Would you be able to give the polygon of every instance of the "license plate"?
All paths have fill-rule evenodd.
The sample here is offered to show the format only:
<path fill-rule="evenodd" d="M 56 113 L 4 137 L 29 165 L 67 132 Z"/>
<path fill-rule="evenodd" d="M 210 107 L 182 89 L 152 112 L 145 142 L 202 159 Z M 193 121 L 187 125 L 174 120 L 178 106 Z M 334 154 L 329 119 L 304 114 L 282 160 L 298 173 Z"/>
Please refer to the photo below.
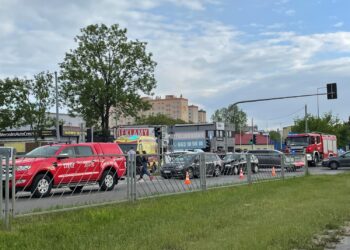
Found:
<path fill-rule="evenodd" d="M 170 173 L 172 172 L 168 170 L 164 170 L 164 173 Z"/>

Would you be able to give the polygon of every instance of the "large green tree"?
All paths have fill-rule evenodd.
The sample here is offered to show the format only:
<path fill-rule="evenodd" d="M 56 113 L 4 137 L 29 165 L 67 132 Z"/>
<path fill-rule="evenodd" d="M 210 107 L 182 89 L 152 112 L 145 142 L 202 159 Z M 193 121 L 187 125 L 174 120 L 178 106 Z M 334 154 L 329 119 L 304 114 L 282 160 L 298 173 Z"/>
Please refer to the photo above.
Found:
<path fill-rule="evenodd" d="M 131 41 L 127 39 L 127 30 L 121 28 L 116 24 L 109 27 L 103 24 L 101 25 L 90 25 L 85 28 L 81 29 L 81 34 L 76 36 L 77 48 L 66 53 L 64 60 L 60 65 L 61 69 L 62 91 L 62 97 L 69 109 L 70 114 L 75 115 L 79 114 L 84 118 L 88 126 L 97 125 L 107 136 L 110 116 L 114 113 L 125 116 L 129 116 L 136 117 L 139 111 L 148 109 L 150 107 L 148 102 L 142 100 L 140 94 L 151 94 L 152 90 L 156 87 L 156 81 L 154 75 L 154 71 L 156 64 L 152 59 L 152 54 L 146 52 L 146 43 L 137 40 Z"/>
<path fill-rule="evenodd" d="M 333 134 L 337 136 L 338 144 L 340 147 L 344 147 L 349 144 L 350 140 L 350 130 L 349 123 L 341 121 L 338 117 L 329 112 L 324 114 L 323 116 L 319 118 L 315 116 L 308 114 L 308 130 L 311 131 Z M 294 126 L 292 126 L 292 132 L 299 133 L 305 133 L 305 118 L 297 118 L 294 122 Z"/>
<path fill-rule="evenodd" d="M 146 117 L 143 117 L 136 119 L 136 123 L 140 125 L 167 125 L 169 126 L 177 124 L 185 124 L 186 122 L 180 119 L 173 119 L 163 114 L 157 114 L 155 115 L 150 116 Z"/>
<path fill-rule="evenodd" d="M 229 123 L 234 124 L 236 130 L 238 130 L 245 127 L 247 123 L 247 114 L 236 105 L 230 105 L 226 108 L 223 108 L 216 110 L 212 116 L 212 120 L 216 122 L 225 122 Z"/>
<path fill-rule="evenodd" d="M 0 79 L 0 131 L 3 130 L 20 126 L 23 124 L 23 99 L 25 98 L 24 91 L 24 80 L 16 77 L 12 78 Z"/>
<path fill-rule="evenodd" d="M 34 134 L 34 139 L 37 140 L 43 130 L 52 125 L 52 119 L 47 116 L 47 113 L 54 104 L 54 97 L 53 78 L 51 73 L 47 72 L 42 72 L 34 76 L 34 79 L 19 78 L 17 77 L 0 80 L 0 105 L 1 109 L 0 116 L 0 130 L 26 125 L 29 125 Z"/>

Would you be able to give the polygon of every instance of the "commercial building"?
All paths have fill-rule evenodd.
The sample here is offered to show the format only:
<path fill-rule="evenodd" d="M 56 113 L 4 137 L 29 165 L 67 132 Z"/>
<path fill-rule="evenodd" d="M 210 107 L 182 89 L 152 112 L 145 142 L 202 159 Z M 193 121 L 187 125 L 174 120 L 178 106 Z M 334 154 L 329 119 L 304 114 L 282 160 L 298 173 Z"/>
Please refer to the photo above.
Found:
<path fill-rule="evenodd" d="M 60 133 L 60 142 L 80 142 L 85 140 L 86 133 L 85 130 L 85 123 L 81 117 L 72 117 L 66 114 L 60 114 L 59 117 L 61 122 L 63 122 L 63 125 L 60 125 L 59 131 L 57 131 L 55 126 L 42 130 L 38 137 L 36 142 L 34 137 L 35 131 L 31 130 L 29 126 L 24 126 L 19 128 L 4 130 L 6 131 L 0 131 L 0 146 L 14 147 L 18 153 L 23 153 L 28 152 L 35 148 L 39 146 L 44 145 L 55 142 L 57 142 L 57 132 Z M 56 115 L 52 113 L 48 113 L 48 117 L 52 117 Z"/>
<path fill-rule="evenodd" d="M 254 149 L 274 149 L 274 145 L 271 141 L 269 137 L 269 136 L 263 134 L 255 133 L 256 139 L 256 143 L 257 144 L 253 145 L 249 142 L 252 140 L 252 133 L 237 133 L 235 136 L 235 140 L 236 144 L 235 146 L 236 150 L 242 150 L 242 151 Z"/>
<path fill-rule="evenodd" d="M 234 133 L 234 129 L 233 125 L 229 124 L 225 124 L 220 122 L 213 122 L 215 123 L 199 124 L 180 124 L 169 127 L 168 134 L 169 132 L 169 144 L 168 149 L 169 151 L 186 150 L 197 149 L 201 149 L 205 151 L 216 152 L 233 152 L 235 143 Z"/>

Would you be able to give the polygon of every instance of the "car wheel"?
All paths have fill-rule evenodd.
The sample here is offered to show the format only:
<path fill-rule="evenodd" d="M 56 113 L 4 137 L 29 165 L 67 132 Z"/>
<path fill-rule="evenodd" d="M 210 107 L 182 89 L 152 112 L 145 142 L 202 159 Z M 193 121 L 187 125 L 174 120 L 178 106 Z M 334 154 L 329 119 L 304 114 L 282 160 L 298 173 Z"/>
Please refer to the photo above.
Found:
<path fill-rule="evenodd" d="M 218 166 L 216 166 L 213 174 L 214 177 L 219 177 L 221 173 L 220 167 Z"/>
<path fill-rule="evenodd" d="M 254 165 L 252 172 L 254 173 L 258 173 L 259 170 L 258 165 Z"/>
<path fill-rule="evenodd" d="M 234 166 L 233 170 L 233 174 L 236 175 L 238 175 L 239 174 L 239 170 L 237 166 Z"/>
<path fill-rule="evenodd" d="M 80 193 L 82 191 L 83 187 L 84 186 L 71 186 L 73 187 L 69 187 L 72 192 L 75 193 Z"/>
<path fill-rule="evenodd" d="M 99 184 L 102 191 L 108 191 L 113 190 L 114 186 L 117 184 L 116 175 L 115 171 L 110 169 L 103 171 L 102 177 Z"/>
<path fill-rule="evenodd" d="M 336 170 L 339 166 L 339 164 L 338 163 L 333 161 L 333 163 L 332 161 L 329 165 L 332 170 Z"/>
<path fill-rule="evenodd" d="M 49 195 L 51 191 L 52 187 L 52 182 L 50 177 L 46 174 L 40 174 L 35 177 L 35 178 L 32 185 L 31 192 L 33 197 L 38 198 L 45 197 Z"/>

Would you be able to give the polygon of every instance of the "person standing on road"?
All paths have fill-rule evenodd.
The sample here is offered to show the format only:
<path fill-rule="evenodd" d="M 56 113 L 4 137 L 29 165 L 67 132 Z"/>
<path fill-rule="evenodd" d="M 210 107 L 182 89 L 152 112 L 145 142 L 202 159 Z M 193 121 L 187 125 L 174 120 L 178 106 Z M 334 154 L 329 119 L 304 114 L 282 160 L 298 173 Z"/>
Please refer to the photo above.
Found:
<path fill-rule="evenodd" d="M 138 180 L 138 181 L 144 178 L 142 177 L 145 175 L 149 176 L 149 177 L 151 181 L 153 180 L 153 176 L 149 173 L 148 168 L 148 157 L 145 155 L 147 154 L 146 151 L 142 151 L 143 155 L 141 159 L 142 165 L 142 167 L 139 179 Z"/>

